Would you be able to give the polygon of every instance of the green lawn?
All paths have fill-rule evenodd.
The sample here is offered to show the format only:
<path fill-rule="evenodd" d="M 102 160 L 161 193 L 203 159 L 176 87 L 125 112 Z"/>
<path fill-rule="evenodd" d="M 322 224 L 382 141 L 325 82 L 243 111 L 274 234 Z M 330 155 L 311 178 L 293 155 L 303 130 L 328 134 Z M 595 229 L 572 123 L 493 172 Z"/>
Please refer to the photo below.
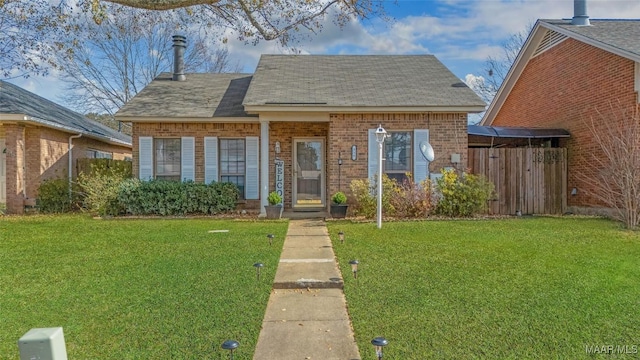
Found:
<path fill-rule="evenodd" d="M 83 216 L 30 216 L 0 218 L 0 359 L 18 359 L 17 340 L 31 328 L 63 326 L 69 359 L 219 359 L 227 356 L 219 347 L 226 338 L 236 339 L 241 343 L 236 359 L 251 359 L 258 336 L 287 227 L 287 222 L 256 222 L 202 219 L 96 220 Z M 265 262 L 260 283 L 256 281 L 255 262 Z M 277 236 L 273 246 L 268 245 L 266 234 L 271 232 Z M 229 230 L 229 233 L 209 233 L 209 230 Z"/>
<path fill-rule="evenodd" d="M 640 351 L 640 234 L 620 230 L 617 224 L 605 220 L 577 218 L 523 218 L 485 221 L 436 221 L 384 223 L 380 230 L 372 223 L 329 222 L 328 226 L 345 280 L 345 292 L 357 340 L 363 359 L 375 359 L 370 340 L 378 335 L 389 339 L 384 359 L 459 359 L 476 358 L 523 359 L 639 358 Z M 587 355 L 586 346 L 611 346 L 628 354 L 608 355 Z M 354 283 L 348 262 L 352 259 L 359 259 L 359 284 Z M 339 244 L 337 234 L 342 229 L 346 235 L 345 244 Z"/>

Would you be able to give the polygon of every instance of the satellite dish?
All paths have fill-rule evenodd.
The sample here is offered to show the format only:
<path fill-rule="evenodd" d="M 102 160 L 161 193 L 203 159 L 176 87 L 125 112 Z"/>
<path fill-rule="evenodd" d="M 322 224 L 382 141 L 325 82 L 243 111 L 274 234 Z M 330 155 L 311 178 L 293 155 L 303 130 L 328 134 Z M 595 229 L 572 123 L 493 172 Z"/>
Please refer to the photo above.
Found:
<path fill-rule="evenodd" d="M 425 159 L 430 162 L 434 160 L 434 151 L 432 147 L 429 142 L 425 141 L 421 141 L 419 145 L 420 149 L 421 152 Z"/>

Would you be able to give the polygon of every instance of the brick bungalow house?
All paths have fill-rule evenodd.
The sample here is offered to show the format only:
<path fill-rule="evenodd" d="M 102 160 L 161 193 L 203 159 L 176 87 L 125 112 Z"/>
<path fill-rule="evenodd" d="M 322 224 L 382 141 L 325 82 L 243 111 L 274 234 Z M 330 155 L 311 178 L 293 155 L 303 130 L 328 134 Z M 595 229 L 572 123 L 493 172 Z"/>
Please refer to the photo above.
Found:
<path fill-rule="evenodd" d="M 586 14 L 586 2 L 576 1 L 576 15 L 573 19 L 555 20 L 538 20 L 506 78 L 482 120 L 481 125 L 505 127 L 550 128 L 562 128 L 568 130 L 572 136 L 560 140 L 560 145 L 568 147 L 568 210 L 575 212 L 592 212 L 605 205 L 589 194 L 594 185 L 584 180 L 584 176 L 593 176 L 601 170 L 591 160 L 591 154 L 600 151 L 598 146 L 592 139 L 592 133 L 587 125 L 592 120 L 601 121 L 596 111 L 606 113 L 612 106 L 630 109 L 638 105 L 640 82 L 640 20 L 589 20 Z"/>
<path fill-rule="evenodd" d="M 117 120 L 133 123 L 133 173 L 143 179 L 159 178 L 200 182 L 231 181 L 241 189 L 241 207 L 264 211 L 269 191 L 277 190 L 284 195 L 284 209 L 296 211 L 326 210 L 332 194 L 340 190 L 349 193 L 350 180 L 371 177 L 377 170 L 377 145 L 374 130 L 381 124 L 390 135 L 385 144 L 385 173 L 400 180 L 409 172 L 417 181 L 426 178 L 428 164 L 419 151 L 419 142 L 428 141 L 435 150 L 436 158 L 428 170 L 435 172 L 444 167 L 466 168 L 467 113 L 483 111 L 485 106 L 481 99 L 433 56 L 348 56 L 262 55 L 254 74 L 182 74 L 182 53 L 184 49 L 184 38 L 174 36 L 174 74 L 163 73 L 116 113 Z"/>
<path fill-rule="evenodd" d="M 41 182 L 49 178 L 76 176 L 73 164 L 76 159 L 97 157 L 119 159 L 129 158 L 131 154 L 131 138 L 59 105 L 5 81 L 0 81 L 0 204 L 5 204 L 7 214 L 22 214 L 26 205 L 33 205 Z"/>

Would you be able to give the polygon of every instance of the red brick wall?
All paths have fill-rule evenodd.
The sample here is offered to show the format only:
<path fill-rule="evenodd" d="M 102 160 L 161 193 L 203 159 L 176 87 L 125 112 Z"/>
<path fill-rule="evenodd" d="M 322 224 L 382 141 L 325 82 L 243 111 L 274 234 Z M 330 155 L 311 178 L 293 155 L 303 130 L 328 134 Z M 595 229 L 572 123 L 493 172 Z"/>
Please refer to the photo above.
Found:
<path fill-rule="evenodd" d="M 467 113 L 422 113 L 420 114 L 332 114 L 328 123 L 308 122 L 270 122 L 269 147 L 269 192 L 275 189 L 274 162 L 275 158 L 274 145 L 276 141 L 280 142 L 281 150 L 279 156 L 285 163 L 285 207 L 291 209 L 293 169 L 293 140 L 297 138 L 325 138 L 325 156 L 326 178 L 325 187 L 326 203 L 329 204 L 331 195 L 340 189 L 349 195 L 350 180 L 366 178 L 368 174 L 368 129 L 375 129 L 380 123 L 389 131 L 412 131 L 416 129 L 430 129 L 430 143 L 434 148 L 436 159 L 430 166 L 431 172 L 436 172 L 443 167 L 456 165 L 450 162 L 452 152 L 461 155 L 461 163 L 457 165 L 458 169 L 465 170 L 467 162 Z M 173 137 L 191 136 L 195 137 L 195 181 L 200 182 L 204 180 L 204 136 L 233 137 L 260 136 L 260 123 L 133 123 L 133 163 L 134 175 L 138 176 L 138 162 L 139 156 L 138 136 Z M 351 161 L 351 145 L 357 145 L 357 160 Z M 338 175 L 338 152 L 342 152 L 343 164 Z M 259 208 L 259 201 L 246 203 L 247 208 Z M 341 184 L 337 183 L 340 176 Z"/>
<path fill-rule="evenodd" d="M 41 182 L 47 179 L 68 176 L 68 139 L 71 134 L 53 129 L 31 126 L 2 124 L 8 152 L 6 159 L 7 165 L 7 212 L 20 215 L 24 210 L 24 199 L 36 199 Z M 115 159 L 122 159 L 126 156 L 131 156 L 131 150 L 127 147 L 106 144 L 96 140 L 83 137 L 73 140 L 73 153 L 74 165 L 76 159 L 86 157 L 86 148 L 112 152 Z M 76 177 L 75 170 L 72 176 Z"/>
<path fill-rule="evenodd" d="M 374 129 L 381 125 L 388 131 L 412 131 L 416 129 L 429 129 L 429 140 L 434 149 L 435 159 L 430 166 L 431 173 L 438 172 L 444 167 L 456 167 L 460 170 L 465 170 L 467 165 L 467 113 L 420 113 L 418 114 L 335 114 L 331 115 L 329 135 L 328 160 L 328 203 L 331 195 L 340 189 L 350 197 L 351 193 L 349 187 L 350 182 L 355 179 L 368 178 L 368 129 Z M 338 181 L 338 151 L 342 152 L 343 165 L 341 166 L 340 185 Z M 456 165 L 450 162 L 452 153 L 457 153 L 461 155 L 461 163 Z M 351 145 L 357 145 L 357 161 L 351 161 Z"/>
<path fill-rule="evenodd" d="M 260 136 L 260 123 L 132 123 L 133 147 L 133 171 L 134 177 L 138 177 L 139 173 L 139 145 L 138 138 L 141 136 L 150 136 L 156 138 L 168 138 L 191 137 L 195 137 L 195 182 L 204 182 L 204 137 L 215 136 L 221 138 L 241 138 L 249 136 Z M 259 208 L 259 201 L 254 201 L 248 200 L 240 207 L 255 208 Z"/>
<path fill-rule="evenodd" d="M 501 126 L 554 127 L 567 129 L 571 133 L 571 137 L 567 142 L 569 155 L 568 180 L 568 189 L 578 188 L 577 196 L 568 196 L 568 206 L 600 206 L 604 205 L 586 194 L 593 186 L 580 179 L 579 173 L 592 177 L 600 171 L 589 159 L 591 154 L 599 151 L 596 144 L 592 141 L 592 136 L 587 124 L 593 118 L 599 120 L 596 110 L 607 112 L 612 104 L 628 108 L 637 104 L 637 98 L 634 88 L 634 62 L 592 46 L 572 39 L 568 39 L 536 57 L 531 59 L 491 125 Z"/>

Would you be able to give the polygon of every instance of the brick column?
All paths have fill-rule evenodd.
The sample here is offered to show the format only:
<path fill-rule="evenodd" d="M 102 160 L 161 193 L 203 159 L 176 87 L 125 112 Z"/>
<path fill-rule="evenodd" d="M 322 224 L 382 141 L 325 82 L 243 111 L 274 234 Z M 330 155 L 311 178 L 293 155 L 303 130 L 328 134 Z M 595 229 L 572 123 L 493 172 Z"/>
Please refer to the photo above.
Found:
<path fill-rule="evenodd" d="M 24 165 L 25 151 L 25 132 L 23 126 L 15 125 L 2 125 L 5 129 L 6 147 L 7 151 L 6 156 L 6 184 L 7 212 L 10 214 L 24 214 L 24 204 L 23 200 L 25 164 Z"/>

